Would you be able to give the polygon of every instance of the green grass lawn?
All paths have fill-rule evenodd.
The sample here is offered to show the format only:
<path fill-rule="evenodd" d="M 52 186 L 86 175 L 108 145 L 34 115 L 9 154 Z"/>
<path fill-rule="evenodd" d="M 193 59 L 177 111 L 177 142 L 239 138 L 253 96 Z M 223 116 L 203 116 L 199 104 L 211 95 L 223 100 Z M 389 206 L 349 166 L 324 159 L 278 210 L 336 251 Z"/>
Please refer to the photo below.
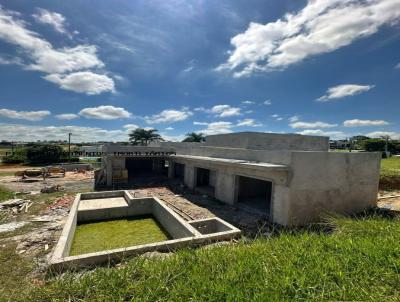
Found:
<path fill-rule="evenodd" d="M 56 276 L 47 281 L 46 285 L 34 288 L 20 299 L 32 301 L 332 301 L 400 301 L 400 218 L 388 218 L 376 214 L 357 219 L 345 218 L 331 218 L 329 225 L 334 227 L 333 232 L 316 232 L 304 230 L 294 232 L 286 231 L 269 239 L 263 239 L 220 247 L 182 250 L 165 259 L 150 259 L 138 258 L 130 260 L 120 267 L 99 268 L 79 274 L 71 273 Z"/>
<path fill-rule="evenodd" d="M 391 158 L 383 159 L 381 161 L 381 175 L 384 176 L 400 176 L 400 157 L 389 157 Z"/>
<path fill-rule="evenodd" d="M 391 191 L 394 190 L 400 190 L 400 157 L 390 157 L 392 158 L 382 159 L 381 162 L 381 168 L 380 183 L 379 185 L 380 189 L 385 190 Z"/>

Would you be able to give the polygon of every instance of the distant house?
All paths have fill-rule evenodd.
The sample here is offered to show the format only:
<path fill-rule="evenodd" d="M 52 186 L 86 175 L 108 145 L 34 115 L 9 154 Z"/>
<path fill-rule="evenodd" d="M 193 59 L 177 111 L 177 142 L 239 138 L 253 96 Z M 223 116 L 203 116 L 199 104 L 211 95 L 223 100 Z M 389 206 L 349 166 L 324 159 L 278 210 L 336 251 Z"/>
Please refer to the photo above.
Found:
<path fill-rule="evenodd" d="M 330 140 L 329 145 L 330 143 L 330 149 L 346 149 L 350 148 L 351 144 L 351 142 L 347 140 Z"/>
<path fill-rule="evenodd" d="M 87 146 L 83 146 L 79 148 L 79 152 L 81 152 L 83 153 L 82 156 L 93 156 L 93 155 L 102 151 L 102 145 L 89 145 Z"/>

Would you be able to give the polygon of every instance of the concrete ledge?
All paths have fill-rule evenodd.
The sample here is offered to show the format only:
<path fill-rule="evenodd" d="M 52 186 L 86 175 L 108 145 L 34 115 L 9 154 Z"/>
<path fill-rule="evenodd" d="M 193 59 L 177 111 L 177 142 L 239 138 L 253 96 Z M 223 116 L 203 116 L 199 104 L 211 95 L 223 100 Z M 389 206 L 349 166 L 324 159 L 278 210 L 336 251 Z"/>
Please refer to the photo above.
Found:
<path fill-rule="evenodd" d="M 189 160 L 202 162 L 203 161 L 214 164 L 224 165 L 233 166 L 231 165 L 237 166 L 242 168 L 259 169 L 265 170 L 282 171 L 288 171 L 289 167 L 286 165 L 269 163 L 265 162 L 259 162 L 244 160 L 231 159 L 202 156 L 186 155 L 172 155 L 171 158 L 185 159 Z"/>

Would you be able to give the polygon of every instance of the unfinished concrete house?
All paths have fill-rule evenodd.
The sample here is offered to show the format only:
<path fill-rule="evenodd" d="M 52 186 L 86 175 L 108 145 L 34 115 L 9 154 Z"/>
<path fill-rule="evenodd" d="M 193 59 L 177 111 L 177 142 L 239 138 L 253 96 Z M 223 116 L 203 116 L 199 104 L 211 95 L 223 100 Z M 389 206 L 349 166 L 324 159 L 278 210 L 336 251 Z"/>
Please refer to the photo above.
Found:
<path fill-rule="evenodd" d="M 359 152 L 348 153 L 340 152 L 329 152 L 329 138 L 325 137 L 290 134 L 277 134 L 250 132 L 235 133 L 207 136 L 205 143 L 175 143 L 167 142 L 148 147 L 112 145 L 103 145 L 102 169 L 97 171 L 95 175 L 96 187 L 111 187 L 121 183 L 134 182 L 136 178 L 148 175 L 159 175 L 179 180 L 191 189 L 213 197 L 225 203 L 264 212 L 271 222 L 283 225 L 302 225 L 319 220 L 322 213 L 328 212 L 343 213 L 352 213 L 376 206 L 381 155 L 377 153 Z"/>

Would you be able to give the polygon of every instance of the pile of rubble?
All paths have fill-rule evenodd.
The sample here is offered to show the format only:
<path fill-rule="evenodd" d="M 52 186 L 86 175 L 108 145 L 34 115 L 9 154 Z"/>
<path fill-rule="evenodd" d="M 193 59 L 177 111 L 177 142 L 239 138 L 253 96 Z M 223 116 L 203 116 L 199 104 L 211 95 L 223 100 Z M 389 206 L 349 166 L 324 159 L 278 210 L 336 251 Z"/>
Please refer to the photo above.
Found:
<path fill-rule="evenodd" d="M 44 211 L 44 213 L 57 209 L 63 209 L 67 211 L 67 213 L 72 204 L 74 200 L 74 196 L 68 195 L 64 195 L 63 197 L 59 198 L 52 204 L 47 207 Z"/>
<path fill-rule="evenodd" d="M 29 200 L 25 199 L 21 199 L 15 198 L 17 199 L 11 199 L 6 201 L 2 203 L 0 203 L 0 211 L 2 212 L 6 211 L 10 211 L 15 214 L 19 213 L 23 211 L 26 213 L 31 205 L 32 205 L 32 202 Z"/>

